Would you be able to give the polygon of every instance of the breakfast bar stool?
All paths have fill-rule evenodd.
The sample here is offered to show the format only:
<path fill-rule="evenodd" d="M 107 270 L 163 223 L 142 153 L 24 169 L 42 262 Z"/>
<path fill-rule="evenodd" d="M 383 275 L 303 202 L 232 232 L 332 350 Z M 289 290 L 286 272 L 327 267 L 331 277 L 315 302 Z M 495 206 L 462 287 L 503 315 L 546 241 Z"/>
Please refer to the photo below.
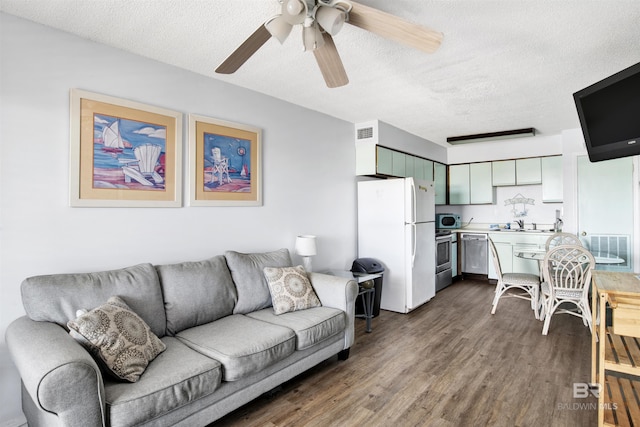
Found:
<path fill-rule="evenodd" d="M 537 275 L 525 273 L 502 273 L 499 258 L 493 241 L 489 238 L 489 245 L 491 249 L 495 269 L 498 279 L 492 306 L 491 314 L 495 314 L 499 300 L 503 295 L 513 297 L 529 300 L 536 319 L 540 319 L 539 308 L 540 279 Z M 504 294 L 509 290 L 516 288 L 526 292 L 523 294 Z"/>

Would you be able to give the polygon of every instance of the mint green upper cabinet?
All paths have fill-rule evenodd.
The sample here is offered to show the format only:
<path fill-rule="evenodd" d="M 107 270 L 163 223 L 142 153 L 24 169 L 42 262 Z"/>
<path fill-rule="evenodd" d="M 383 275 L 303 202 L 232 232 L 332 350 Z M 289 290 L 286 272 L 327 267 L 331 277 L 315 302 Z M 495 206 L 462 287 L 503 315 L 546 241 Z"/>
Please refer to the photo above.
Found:
<path fill-rule="evenodd" d="M 492 166 L 491 162 L 484 162 L 482 163 L 471 163 L 469 166 L 470 201 L 471 204 L 494 204 L 494 192 L 492 182 Z"/>
<path fill-rule="evenodd" d="M 541 159 L 542 179 L 542 201 L 547 203 L 552 202 L 563 202 L 563 179 L 562 156 L 553 156 L 551 157 L 544 157 Z"/>
<path fill-rule="evenodd" d="M 534 158 L 516 159 L 516 185 L 542 184 L 541 168 L 541 158 Z"/>
<path fill-rule="evenodd" d="M 404 153 L 378 146 L 377 149 L 377 166 L 376 170 L 378 174 L 401 177 L 406 177 L 406 156 Z"/>
<path fill-rule="evenodd" d="M 406 177 L 406 158 L 407 156 L 403 153 L 395 151 L 392 151 L 392 175 L 399 177 Z"/>
<path fill-rule="evenodd" d="M 377 173 L 387 175 L 393 175 L 393 161 L 392 159 L 393 151 L 383 147 L 377 146 L 377 167 L 376 169 Z"/>
<path fill-rule="evenodd" d="M 435 186 L 435 205 L 445 205 L 447 202 L 446 196 L 447 190 L 447 169 L 446 165 L 440 163 L 434 162 L 433 165 L 433 174 Z"/>
<path fill-rule="evenodd" d="M 412 177 L 417 178 L 416 173 L 416 161 L 415 157 L 410 155 L 405 155 L 405 172 L 404 176 L 407 177 Z"/>
<path fill-rule="evenodd" d="M 470 204 L 470 164 L 461 164 L 459 165 L 453 165 L 449 166 L 449 202 L 451 205 L 462 204 Z"/>
<path fill-rule="evenodd" d="M 421 179 L 428 181 L 434 181 L 433 168 L 433 161 L 421 158 L 416 158 L 416 165 L 420 165 L 420 169 L 422 172 Z"/>
<path fill-rule="evenodd" d="M 516 160 L 503 160 L 501 161 L 496 161 L 492 162 L 492 180 L 493 186 L 512 186 L 516 185 Z"/>

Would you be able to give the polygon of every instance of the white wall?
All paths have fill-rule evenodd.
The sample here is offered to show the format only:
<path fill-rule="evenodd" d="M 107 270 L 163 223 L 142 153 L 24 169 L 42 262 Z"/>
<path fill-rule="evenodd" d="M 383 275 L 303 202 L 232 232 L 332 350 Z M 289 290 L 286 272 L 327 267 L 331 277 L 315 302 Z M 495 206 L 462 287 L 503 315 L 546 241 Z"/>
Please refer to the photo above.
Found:
<path fill-rule="evenodd" d="M 287 247 L 293 252 L 295 236 L 302 233 L 318 235 L 319 255 L 313 259 L 315 269 L 348 268 L 356 255 L 356 231 L 353 124 L 205 77 L 88 41 L 4 14 L 0 14 L 1 66 L 0 98 L 2 103 L 0 130 L 0 291 L 0 426 L 17 425 L 21 419 L 19 379 L 8 354 L 4 338 L 7 325 L 23 313 L 19 286 L 24 277 L 40 274 L 93 271 L 123 267 L 141 262 L 166 263 L 204 259 L 231 249 L 241 251 L 263 251 Z M 69 91 L 78 88 L 172 109 L 255 126 L 263 128 L 263 187 L 264 205 L 260 207 L 133 209 L 111 208 L 72 208 L 68 207 L 69 143 Z M 184 134 L 186 171 L 186 130 Z"/>

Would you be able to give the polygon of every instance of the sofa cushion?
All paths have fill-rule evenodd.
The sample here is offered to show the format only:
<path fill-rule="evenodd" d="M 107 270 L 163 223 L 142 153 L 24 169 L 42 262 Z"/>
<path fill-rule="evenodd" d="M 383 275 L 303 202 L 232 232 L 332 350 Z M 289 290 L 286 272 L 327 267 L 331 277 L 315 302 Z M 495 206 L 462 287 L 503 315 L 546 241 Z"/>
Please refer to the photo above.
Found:
<path fill-rule="evenodd" d="M 276 251 L 265 253 L 256 253 L 246 254 L 233 251 L 228 251 L 224 253 L 234 282 L 237 289 L 238 299 L 236 306 L 234 308 L 234 314 L 245 314 L 257 310 L 271 306 L 271 298 L 267 282 L 263 271 L 265 267 L 288 267 L 292 265 L 290 256 L 287 249 L 281 249 Z"/>
<path fill-rule="evenodd" d="M 268 284 L 273 305 L 274 313 L 277 315 L 293 311 L 302 310 L 322 305 L 316 294 L 307 276 L 306 272 L 302 266 L 296 266 L 294 267 L 264 267 L 264 273 Z"/>
<path fill-rule="evenodd" d="M 46 275 L 27 278 L 22 283 L 21 288 L 23 305 L 27 314 L 32 320 L 53 322 L 66 328 L 68 321 L 76 317 L 76 310 L 82 308 L 90 310 L 102 304 L 113 295 L 118 295 L 127 301 L 128 306 L 147 323 L 154 334 L 162 338 L 166 333 L 166 319 L 162 292 L 155 268 L 150 264 L 142 264 L 131 267 L 109 271 L 89 273 Z"/>
<path fill-rule="evenodd" d="M 165 337 L 161 340 L 166 346 L 166 350 L 150 363 L 144 375 L 135 383 L 124 383 L 105 379 L 105 398 L 111 426 L 123 426 L 138 425 L 166 414 L 212 393 L 217 389 L 221 382 L 222 370 L 219 362 L 194 351 L 186 346 L 174 337 Z"/>
<path fill-rule="evenodd" d="M 182 330 L 210 322 L 225 316 L 232 314 L 237 298 L 236 290 L 224 257 L 220 255 L 207 260 L 196 262 L 185 262 L 176 264 L 156 266 L 162 288 L 166 313 L 168 334 L 173 335 Z"/>
<path fill-rule="evenodd" d="M 220 361 L 223 366 L 223 381 L 233 381 L 246 377 L 285 358 L 294 352 L 296 338 L 292 329 L 250 318 L 244 315 L 232 315 L 207 324 L 182 331 L 176 335 L 188 346 L 207 356 Z"/>
<path fill-rule="evenodd" d="M 106 303 L 68 322 L 68 326 L 76 338 L 89 349 L 92 354 L 98 358 L 102 367 L 117 378 L 131 382 L 136 382 L 144 372 L 149 362 L 165 350 L 165 346 L 159 338 L 151 331 L 146 323 L 118 296 L 110 297 Z"/>
<path fill-rule="evenodd" d="M 345 313 L 341 310 L 328 307 L 318 307 L 305 310 L 286 313 L 285 314 L 277 315 L 269 308 L 247 314 L 247 316 L 255 319 L 292 329 L 296 335 L 296 350 L 303 350 L 312 346 L 344 331 L 346 324 Z"/>

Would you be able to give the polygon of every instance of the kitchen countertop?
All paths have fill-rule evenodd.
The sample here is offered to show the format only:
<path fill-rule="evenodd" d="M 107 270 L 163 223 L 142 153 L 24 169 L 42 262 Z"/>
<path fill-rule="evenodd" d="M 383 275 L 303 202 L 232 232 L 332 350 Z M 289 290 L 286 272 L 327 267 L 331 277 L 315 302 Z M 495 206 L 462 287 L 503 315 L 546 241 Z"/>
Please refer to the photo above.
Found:
<path fill-rule="evenodd" d="M 452 229 L 451 232 L 464 233 L 495 233 L 502 234 L 506 233 L 511 234 L 531 234 L 550 235 L 554 234 L 555 231 L 544 228 L 539 229 L 535 230 L 529 229 L 525 229 L 523 232 L 518 229 L 491 229 L 487 227 L 465 227 L 458 229 Z"/>

